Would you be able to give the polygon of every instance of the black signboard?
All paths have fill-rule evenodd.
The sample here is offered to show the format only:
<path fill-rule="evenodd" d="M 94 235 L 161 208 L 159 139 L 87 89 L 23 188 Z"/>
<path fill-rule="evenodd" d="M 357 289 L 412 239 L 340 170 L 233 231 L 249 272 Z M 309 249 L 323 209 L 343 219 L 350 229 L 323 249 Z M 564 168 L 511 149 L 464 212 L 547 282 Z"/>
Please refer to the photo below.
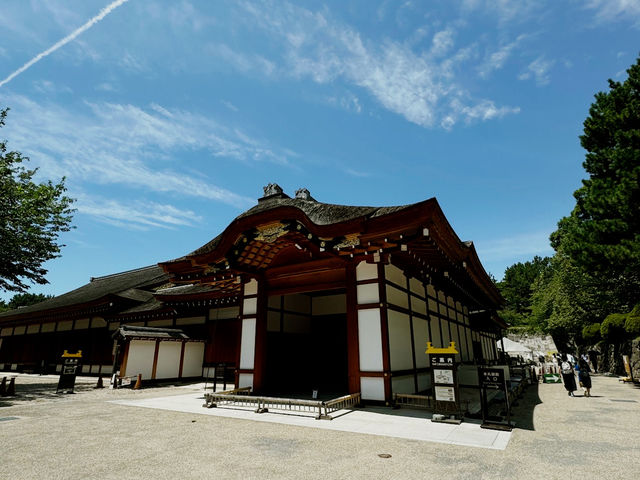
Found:
<path fill-rule="evenodd" d="M 510 407 L 504 369 L 498 368 L 491 368 L 479 367 L 478 372 L 479 384 L 481 392 L 481 404 L 483 423 L 480 427 L 485 428 L 511 431 L 512 427 L 510 420 Z M 489 416 L 489 403 L 487 397 L 487 390 L 501 390 L 504 399 L 506 414 L 506 423 L 503 423 L 501 417 L 493 418 Z"/>
<path fill-rule="evenodd" d="M 80 367 L 80 363 L 82 356 L 81 350 L 74 354 L 70 354 L 65 350 L 63 356 L 62 354 L 63 363 L 58 385 L 56 391 L 56 393 L 63 391 L 67 393 L 73 393 L 76 377 Z"/>

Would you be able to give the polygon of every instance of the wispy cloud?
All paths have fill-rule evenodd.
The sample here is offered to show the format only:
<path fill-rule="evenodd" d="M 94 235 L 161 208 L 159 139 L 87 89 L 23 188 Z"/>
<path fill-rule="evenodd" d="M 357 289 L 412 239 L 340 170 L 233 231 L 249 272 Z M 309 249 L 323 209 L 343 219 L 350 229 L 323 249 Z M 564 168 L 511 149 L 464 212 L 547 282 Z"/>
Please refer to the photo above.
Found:
<path fill-rule="evenodd" d="M 457 79 L 457 71 L 462 63 L 470 59 L 474 46 L 455 47 L 455 31 L 450 27 L 433 34 L 429 52 L 416 52 L 407 44 L 389 40 L 374 42 L 363 37 L 358 31 L 343 23 L 330 17 L 327 12 L 316 12 L 286 3 L 268 4 L 243 3 L 244 10 L 252 15 L 254 23 L 266 31 L 275 39 L 280 38 L 285 48 L 284 60 L 288 65 L 282 71 L 299 78 L 311 78 L 314 82 L 323 84 L 341 81 L 364 90 L 379 102 L 385 109 L 405 117 L 408 121 L 424 127 L 440 126 L 444 121 L 449 129 L 459 119 L 461 108 L 452 109 L 452 104 L 465 105 L 472 110 L 474 105 L 492 103 L 486 99 L 473 99 Z M 466 115 L 467 120 L 488 120 L 499 115 Z M 518 108 L 497 106 L 495 110 L 503 114 L 516 113 Z"/>
<path fill-rule="evenodd" d="M 50 47 L 37 55 L 22 66 L 13 72 L 4 79 L 0 81 L 0 87 L 6 84 L 45 57 L 49 55 L 73 40 L 81 34 L 100 21 L 115 9 L 128 1 L 129 0 L 116 0 L 111 3 L 102 9 L 99 13 L 84 24 L 62 39 L 60 40 Z"/>
<path fill-rule="evenodd" d="M 524 72 L 519 75 L 517 79 L 524 80 L 534 78 L 538 86 L 542 86 L 547 85 L 550 81 L 549 71 L 556 62 L 552 60 L 546 60 L 544 56 L 540 56 L 529 64 Z"/>
<path fill-rule="evenodd" d="M 634 23 L 636 27 L 640 27 L 640 2 L 637 0 L 589 0 L 585 2 L 585 8 L 591 9 L 595 11 L 596 19 L 601 22 L 624 21 L 630 21 Z"/>
<path fill-rule="evenodd" d="M 18 121 L 10 121 L 6 127 L 6 133 L 12 140 L 11 146 L 31 156 L 39 165 L 43 174 L 52 177 L 66 176 L 72 185 L 114 185 L 151 192 L 169 192 L 176 195 L 205 198 L 240 207 L 251 205 L 253 201 L 208 181 L 206 177 L 190 175 L 184 158 L 191 151 L 212 158 L 224 158 L 250 164 L 256 162 L 274 162 L 285 165 L 294 152 L 276 149 L 238 129 L 229 127 L 203 115 L 180 110 L 168 109 L 156 104 L 144 109 L 133 105 L 105 103 L 86 103 L 84 109 L 78 111 L 68 110 L 53 103 L 41 104 L 22 96 L 13 95 L 5 99 Z M 174 158 L 181 158 L 181 165 L 176 165 Z"/>
<path fill-rule="evenodd" d="M 488 77 L 491 72 L 501 69 L 505 64 L 513 52 L 526 36 L 527 35 L 519 35 L 514 41 L 502 46 L 496 50 L 486 55 L 484 62 L 478 67 L 479 75 L 484 78 Z"/>
<path fill-rule="evenodd" d="M 77 213 L 89 215 L 102 222 L 116 226 L 140 230 L 147 230 L 151 228 L 162 228 L 171 229 L 181 226 L 190 226 L 200 221 L 201 217 L 190 210 L 179 209 L 172 205 L 146 201 L 138 201 L 123 203 L 117 200 L 90 196 L 76 192 L 70 192 L 76 199 Z"/>

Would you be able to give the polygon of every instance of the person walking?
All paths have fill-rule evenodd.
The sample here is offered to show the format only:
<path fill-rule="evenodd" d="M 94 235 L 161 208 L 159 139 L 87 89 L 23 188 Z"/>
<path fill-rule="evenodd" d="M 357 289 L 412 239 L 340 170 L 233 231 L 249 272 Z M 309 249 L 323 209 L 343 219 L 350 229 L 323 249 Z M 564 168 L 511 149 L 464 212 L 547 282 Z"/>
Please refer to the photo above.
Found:
<path fill-rule="evenodd" d="M 581 359 L 579 363 L 579 369 L 578 376 L 580 387 L 582 387 L 584 391 L 584 397 L 592 397 L 590 392 L 592 385 L 591 379 L 589 371 L 589 366 L 585 359 Z"/>
<path fill-rule="evenodd" d="M 574 396 L 573 392 L 577 389 L 576 384 L 573 366 L 568 360 L 566 355 L 564 353 L 561 358 L 562 361 L 560 365 L 561 372 L 565 389 L 567 390 L 569 396 Z"/>

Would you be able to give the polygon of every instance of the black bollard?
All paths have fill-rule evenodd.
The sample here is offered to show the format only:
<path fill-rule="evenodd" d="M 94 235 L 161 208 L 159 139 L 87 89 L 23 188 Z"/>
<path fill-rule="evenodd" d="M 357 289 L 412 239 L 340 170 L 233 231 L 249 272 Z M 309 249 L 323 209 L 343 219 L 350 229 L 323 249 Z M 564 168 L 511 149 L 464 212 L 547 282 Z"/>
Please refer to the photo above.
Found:
<path fill-rule="evenodd" d="M 4 376 L 0 385 L 0 396 L 6 396 L 6 375 L 5 378 Z"/>
<path fill-rule="evenodd" d="M 6 394 L 8 396 L 15 396 L 15 378 L 17 377 L 12 377 L 10 380 L 9 386 L 8 386 Z"/>

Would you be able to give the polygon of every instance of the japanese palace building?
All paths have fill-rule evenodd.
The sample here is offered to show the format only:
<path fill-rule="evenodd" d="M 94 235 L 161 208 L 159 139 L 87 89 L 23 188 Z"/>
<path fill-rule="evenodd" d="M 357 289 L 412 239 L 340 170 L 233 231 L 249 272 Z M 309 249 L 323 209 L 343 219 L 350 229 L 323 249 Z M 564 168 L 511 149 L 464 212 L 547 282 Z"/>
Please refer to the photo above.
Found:
<path fill-rule="evenodd" d="M 257 205 L 237 217 L 220 235 L 188 255 L 153 266 L 93 279 L 82 287 L 38 304 L 0 314 L 0 369 L 15 371 L 59 371 L 63 351 L 82 350 L 82 370 L 84 374 L 111 375 L 115 356 L 121 375 L 142 374 L 143 379 L 206 377 L 209 368 L 223 363 L 233 368 L 236 387 L 251 386 L 255 392 L 281 394 L 319 390 L 338 394 L 361 392 L 363 400 L 389 401 L 393 393 L 418 393 L 431 387 L 426 350 L 427 341 L 440 348 L 454 342 L 459 352 L 457 359 L 463 367 L 496 362 L 496 342 L 506 325 L 495 315 L 503 300 L 481 264 L 472 243 L 460 241 L 434 198 L 410 205 L 387 207 L 359 207 L 327 204 L 316 201 L 305 188 L 297 191 L 292 199 L 275 184 L 267 186 Z M 126 343 L 126 348 L 114 349 L 114 339 Z"/>

